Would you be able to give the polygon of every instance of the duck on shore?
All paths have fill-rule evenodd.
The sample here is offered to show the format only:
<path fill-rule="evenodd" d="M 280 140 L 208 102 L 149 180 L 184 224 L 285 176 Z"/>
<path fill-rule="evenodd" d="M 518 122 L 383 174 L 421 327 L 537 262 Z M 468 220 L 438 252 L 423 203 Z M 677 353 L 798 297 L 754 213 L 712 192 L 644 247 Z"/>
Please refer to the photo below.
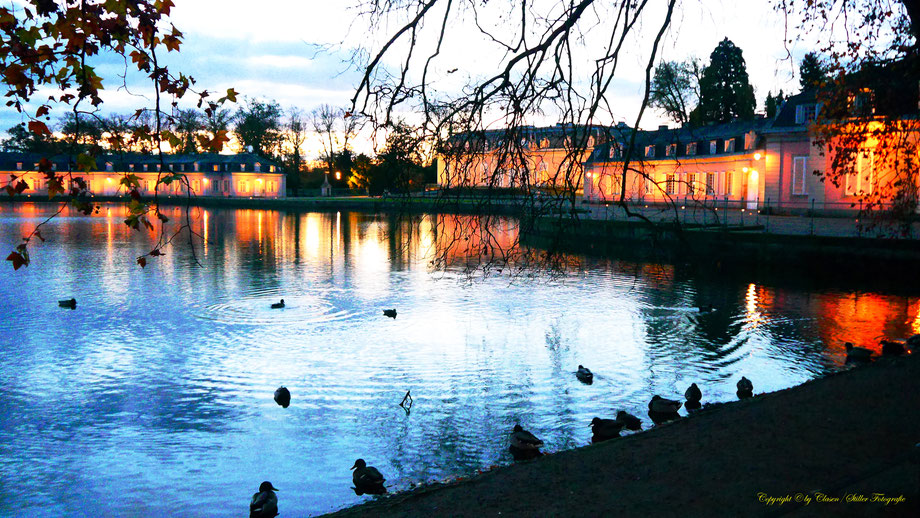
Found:
<path fill-rule="evenodd" d="M 649 410 L 648 415 L 656 425 L 662 423 L 680 418 L 678 411 L 683 404 L 677 401 L 666 399 L 655 394 L 648 405 Z"/>
<path fill-rule="evenodd" d="M 384 310 L 383 311 L 383 315 L 394 319 L 397 317 L 397 313 L 396 309 L 386 309 Z"/>
<path fill-rule="evenodd" d="M 584 383 L 589 384 L 593 384 L 593 373 L 587 368 L 581 365 L 578 365 L 578 369 L 576 372 L 576 376 L 578 380 Z"/>
<path fill-rule="evenodd" d="M 261 483 L 258 492 L 253 495 L 250 505 L 250 518 L 272 518 L 278 515 L 278 501 L 274 491 L 278 491 L 268 480 Z"/>
<path fill-rule="evenodd" d="M 880 344 L 882 348 L 882 355 L 887 356 L 898 356 L 903 355 L 908 351 L 903 342 L 885 340 L 881 340 Z"/>
<path fill-rule="evenodd" d="M 622 422 L 612 419 L 602 419 L 594 416 L 589 426 L 592 428 L 592 443 L 602 442 L 620 436 L 620 431 L 624 425 Z"/>
<path fill-rule="evenodd" d="M 520 424 L 516 424 L 513 429 L 511 436 L 511 442 L 509 450 L 515 460 L 525 460 L 534 458 L 542 455 L 539 449 L 545 444 L 530 432 L 523 429 Z"/>
<path fill-rule="evenodd" d="M 274 393 L 274 400 L 276 403 L 284 408 L 286 408 L 290 405 L 291 395 L 289 390 L 285 387 L 281 385 Z"/>
<path fill-rule="evenodd" d="M 616 419 L 618 422 L 623 423 L 624 429 L 636 431 L 641 429 L 641 420 L 637 417 L 625 411 L 621 410 L 617 413 Z"/>
<path fill-rule="evenodd" d="M 846 360 L 848 362 L 867 362 L 871 361 L 874 354 L 872 350 L 866 348 L 854 346 L 851 342 L 845 342 L 845 348 L 847 353 Z"/>
<path fill-rule="evenodd" d="M 274 309 L 280 309 L 285 307 L 285 304 L 284 299 L 281 299 L 280 302 L 271 304 L 271 308 Z"/>
<path fill-rule="evenodd" d="M 686 405 L 684 406 L 688 409 L 696 409 L 700 408 L 702 395 L 701 391 L 698 387 L 696 383 L 692 383 L 690 387 L 685 391 Z"/>
<path fill-rule="evenodd" d="M 59 307 L 72 309 L 72 310 L 76 308 L 76 302 L 75 298 L 73 298 L 66 300 L 62 300 L 58 302 Z"/>
<path fill-rule="evenodd" d="M 736 386 L 737 388 L 737 395 L 739 399 L 744 399 L 753 397 L 753 386 L 752 382 L 748 379 L 742 375 L 742 378 L 738 381 Z"/>
<path fill-rule="evenodd" d="M 387 492 L 384 486 L 385 478 L 375 467 L 367 466 L 365 460 L 358 458 L 350 469 L 354 470 L 353 475 L 353 479 L 354 489 L 357 494 L 383 494 Z"/>

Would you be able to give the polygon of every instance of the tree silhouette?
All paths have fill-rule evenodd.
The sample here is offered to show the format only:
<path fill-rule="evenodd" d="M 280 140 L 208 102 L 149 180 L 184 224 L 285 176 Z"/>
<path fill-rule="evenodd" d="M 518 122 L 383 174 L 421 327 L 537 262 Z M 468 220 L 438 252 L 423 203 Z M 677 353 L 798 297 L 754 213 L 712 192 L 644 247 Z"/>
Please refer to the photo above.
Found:
<path fill-rule="evenodd" d="M 756 104 L 753 88 L 750 84 L 742 51 L 726 37 L 717 46 L 710 55 L 710 63 L 703 69 L 700 81 L 700 104 L 691 114 L 691 120 L 695 125 L 728 122 L 736 118 L 748 120 L 753 118 Z"/>

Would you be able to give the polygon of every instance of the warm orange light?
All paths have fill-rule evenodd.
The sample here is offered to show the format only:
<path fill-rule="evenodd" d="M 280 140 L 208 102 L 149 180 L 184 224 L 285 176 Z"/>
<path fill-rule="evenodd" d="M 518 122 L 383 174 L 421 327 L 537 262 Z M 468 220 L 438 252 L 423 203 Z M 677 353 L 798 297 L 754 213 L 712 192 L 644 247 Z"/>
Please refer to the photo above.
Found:
<path fill-rule="evenodd" d="M 754 154 L 754 160 L 760 160 L 762 157 L 761 153 L 758 152 Z"/>
<path fill-rule="evenodd" d="M 258 183 L 262 183 L 262 179 L 261 178 L 257 178 L 259 179 L 256 179 L 257 184 Z"/>
<path fill-rule="evenodd" d="M 113 181 L 112 178 L 108 178 L 106 179 L 108 183 L 111 183 Z"/>
<path fill-rule="evenodd" d="M 747 173 L 749 169 L 748 167 L 743 167 L 742 170 L 742 172 Z"/>
<path fill-rule="evenodd" d="M 342 179 L 341 178 L 341 172 L 337 171 L 336 170 L 335 177 L 338 180 Z"/>
<path fill-rule="evenodd" d="M 203 181 L 203 184 L 207 185 L 209 181 L 207 178 L 205 178 L 201 181 Z"/>

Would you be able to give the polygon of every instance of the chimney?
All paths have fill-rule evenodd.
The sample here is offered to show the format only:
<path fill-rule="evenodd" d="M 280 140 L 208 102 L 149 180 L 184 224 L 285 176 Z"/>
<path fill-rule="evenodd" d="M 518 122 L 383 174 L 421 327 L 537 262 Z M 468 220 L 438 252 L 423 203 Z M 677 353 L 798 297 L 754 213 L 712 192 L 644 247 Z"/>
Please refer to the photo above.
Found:
<path fill-rule="evenodd" d="M 664 125 L 659 125 L 658 130 L 659 131 L 667 131 L 669 128 L 667 124 L 662 124 Z"/>

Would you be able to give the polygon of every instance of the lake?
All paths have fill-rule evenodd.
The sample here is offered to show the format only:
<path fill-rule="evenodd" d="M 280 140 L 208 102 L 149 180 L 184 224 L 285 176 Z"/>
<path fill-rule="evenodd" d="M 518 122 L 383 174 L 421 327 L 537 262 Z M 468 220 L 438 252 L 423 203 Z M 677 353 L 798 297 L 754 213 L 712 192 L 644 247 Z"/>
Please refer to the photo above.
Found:
<path fill-rule="evenodd" d="M 736 381 L 745 374 L 758 392 L 780 390 L 845 367 L 844 340 L 876 348 L 879 337 L 905 337 L 920 331 L 920 299 L 916 293 L 812 284 L 806 279 L 761 280 L 755 275 L 699 276 L 680 266 L 570 257 L 567 275 L 508 268 L 470 276 L 465 268 L 476 260 L 463 251 L 449 254 L 446 268 L 432 268 L 435 251 L 455 229 L 446 217 L 422 216 L 408 221 L 385 215 L 237 210 L 194 210 L 194 227 L 207 240 L 194 250 L 181 238 L 141 269 L 134 260 L 154 247 L 154 237 L 125 227 L 123 207 L 104 204 L 99 214 L 87 217 L 68 209 L 42 228 L 46 242 L 31 246 L 32 265 L 14 272 L 7 261 L 0 276 L 0 516 L 246 516 L 250 497 L 264 479 L 277 486 L 281 517 L 319 514 L 364 501 L 351 490 L 351 466 L 359 456 L 382 471 L 392 492 L 513 462 L 507 448 L 510 429 L 518 422 L 544 440 L 548 453 L 590 444 L 590 418 L 611 417 L 621 408 L 639 416 L 648 428 L 647 403 L 653 394 L 679 399 L 692 381 L 702 388 L 705 402 L 733 401 Z M 6 256 L 32 228 L 57 209 L 49 204 L 1 204 L 0 249 Z M 293 393 L 289 409 L 276 405 L 271 396 L 283 384 Z M 595 371 L 595 383 L 584 386 L 573 375 L 580 363 Z M 409 389 L 415 402 L 409 415 L 398 405 Z M 499 230 L 501 242 L 513 243 L 513 224 Z M 59 308 L 56 301 L 76 297 L 76 310 Z M 715 305 L 714 313 L 699 313 L 697 306 Z M 398 309 L 395 320 L 381 315 L 388 308 Z M 180 209 L 168 208 L 170 218 L 181 217 Z M 283 297 L 284 309 L 269 307 Z"/>

